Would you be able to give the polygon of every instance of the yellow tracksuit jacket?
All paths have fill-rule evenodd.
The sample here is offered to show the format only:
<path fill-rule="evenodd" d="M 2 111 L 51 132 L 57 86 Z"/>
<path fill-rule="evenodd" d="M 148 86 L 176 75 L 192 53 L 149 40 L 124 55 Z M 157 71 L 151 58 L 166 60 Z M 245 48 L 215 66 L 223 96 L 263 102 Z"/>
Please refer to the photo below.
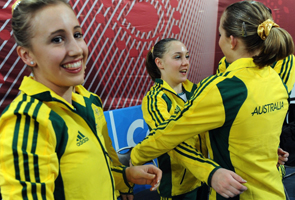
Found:
<path fill-rule="evenodd" d="M 241 58 L 229 65 L 225 72 L 220 74 L 211 76 L 201 81 L 200 85 L 191 98 L 186 104 L 184 109 L 151 131 L 148 137 L 146 138 L 133 149 L 131 153 L 132 162 L 143 157 L 148 161 L 174 148 L 181 142 L 198 134 L 208 131 L 210 140 L 206 140 L 210 156 L 215 161 L 222 167 L 231 170 L 235 172 L 247 181 L 246 185 L 248 189 L 240 195 L 234 198 L 236 199 L 247 200 L 268 199 L 285 200 L 284 189 L 280 175 L 277 171 L 276 165 L 278 160 L 277 149 L 279 145 L 280 135 L 282 126 L 288 107 L 288 92 L 282 80 L 270 66 L 260 68 L 255 65 L 252 58 Z M 210 197 L 211 200 L 216 199 L 225 199 L 212 190 Z M 205 180 L 200 177 L 199 180 L 207 182 L 210 186 L 212 176 L 214 172 L 213 170 Z M 191 172 L 198 177 L 192 169 Z M 195 171 L 200 170 L 197 167 Z"/>
<path fill-rule="evenodd" d="M 115 167 L 114 164 L 120 164 L 108 136 L 107 127 L 103 112 L 102 105 L 100 98 L 96 95 L 87 91 L 83 86 L 76 86 L 75 91 L 72 95 L 72 105 L 67 102 L 48 88 L 29 77 L 24 77 L 20 89 L 21 93 L 3 112 L 0 119 L 0 186 L 3 199 L 8 200 L 28 199 L 67 200 L 94 200 L 101 199 L 116 200 L 115 191 L 117 189 L 125 191 L 129 189 L 128 184 L 124 178 L 125 174 L 125 166 L 120 166 Z"/>

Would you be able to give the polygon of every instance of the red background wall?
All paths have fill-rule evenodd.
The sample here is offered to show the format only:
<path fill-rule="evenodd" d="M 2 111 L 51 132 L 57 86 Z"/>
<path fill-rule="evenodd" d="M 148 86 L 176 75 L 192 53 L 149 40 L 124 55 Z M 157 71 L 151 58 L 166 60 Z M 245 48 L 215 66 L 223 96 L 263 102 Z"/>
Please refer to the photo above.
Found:
<path fill-rule="evenodd" d="M 273 18 L 276 23 L 280 25 L 280 27 L 285 29 L 290 33 L 294 41 L 295 35 L 295 25 L 294 27 L 295 14 L 293 10 L 294 7 L 295 9 L 295 1 L 293 0 L 259 0 L 257 1 L 261 2 L 272 10 L 272 12 Z M 218 7 L 218 25 L 222 13 L 228 5 L 229 5 L 238 1 L 236 0 L 219 0 Z M 218 45 L 219 35 L 218 29 L 217 28 L 216 37 L 216 43 L 214 67 L 217 68 L 219 60 L 223 57 L 221 50 Z"/>
<path fill-rule="evenodd" d="M 217 1 L 198 0 L 105 0 L 69 0 L 80 22 L 84 33 L 84 38 L 89 48 L 89 55 L 84 86 L 91 91 L 96 93 L 101 96 L 104 103 L 105 110 L 132 106 L 141 104 L 141 100 L 152 84 L 144 67 L 145 57 L 147 53 L 157 41 L 163 38 L 172 37 L 176 38 L 184 42 L 190 52 L 191 58 L 191 68 L 189 77 L 192 81 L 197 82 L 203 78 L 211 74 L 213 69 L 217 10 Z M 24 75 L 30 75 L 23 62 L 18 58 L 15 50 L 16 48 L 12 34 L 10 22 L 11 13 L 11 6 L 15 0 L 0 0 L 0 69 L 2 84 L 0 84 L 0 111 L 13 100 L 18 93 L 18 87 Z"/>
<path fill-rule="evenodd" d="M 84 32 L 84 38 L 89 48 L 89 55 L 84 86 L 91 91 L 97 93 L 103 100 L 105 110 L 133 106 L 141 104 L 141 100 L 152 84 L 144 66 L 146 53 L 158 41 L 163 38 L 174 37 L 184 42 L 190 52 L 190 59 L 191 67 L 188 78 L 194 82 L 198 82 L 202 79 L 214 73 L 222 54 L 218 44 L 219 37 L 217 28 L 220 16 L 225 7 L 236 1 L 233 0 L 109 0 L 69 0 L 76 14 Z M 13 37 L 10 23 L 11 13 L 11 7 L 15 0 L 0 0 L 0 112 L 13 100 L 18 93 L 18 88 L 23 77 L 30 74 L 23 62 L 19 59 L 15 51 L 16 47 Z M 295 0 L 260 0 L 272 9 L 275 21 L 282 27 L 289 31 L 294 39 L 295 33 L 292 22 L 295 17 L 295 13 L 290 11 L 295 5 Z"/>

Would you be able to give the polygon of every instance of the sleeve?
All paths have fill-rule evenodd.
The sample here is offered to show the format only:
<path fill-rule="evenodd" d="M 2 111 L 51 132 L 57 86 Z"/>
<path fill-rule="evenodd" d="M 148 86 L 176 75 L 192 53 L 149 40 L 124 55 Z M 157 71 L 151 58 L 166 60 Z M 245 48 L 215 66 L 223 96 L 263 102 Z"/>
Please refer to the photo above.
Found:
<path fill-rule="evenodd" d="M 183 166 L 191 172 L 195 177 L 208 185 L 210 185 L 209 181 L 212 179 L 208 177 L 211 177 L 216 170 L 220 168 L 220 167 L 217 163 L 210 159 L 204 157 L 200 152 L 195 150 L 196 149 L 189 145 L 185 142 L 182 142 L 182 143 L 175 147 L 172 151 L 168 151 L 168 155 L 169 155 L 175 159 Z"/>
<path fill-rule="evenodd" d="M 287 87 L 289 95 L 292 90 L 295 82 L 295 74 L 294 59 L 294 55 L 290 55 L 284 59 L 280 60 L 275 63 L 274 69 L 279 75 L 280 76 Z"/>
<path fill-rule="evenodd" d="M 61 132 L 64 127 L 60 119 L 54 118 L 57 116 L 45 112 L 39 111 L 40 109 L 39 104 L 25 105 L 21 105 L 20 104 L 10 110 L 9 110 L 3 114 L 0 120 L 0 175 L 1 191 L 3 199 L 14 199 L 12 200 L 25 199 L 32 200 L 41 199 L 54 200 L 54 195 L 55 181 L 58 175 L 59 169 L 59 165 L 58 156 L 55 151 L 57 141 L 55 135 L 55 131 L 59 129 Z M 38 111 L 42 113 L 42 119 L 37 115 Z M 50 118 L 58 120 L 56 121 L 51 121 Z"/>
<path fill-rule="evenodd" d="M 151 129 L 155 128 L 160 124 L 166 120 L 170 118 L 171 114 L 168 111 L 167 103 L 165 101 L 160 95 L 147 95 L 143 98 L 142 103 L 142 107 L 143 117 L 145 121 L 149 127 Z M 153 102 L 155 103 L 150 103 Z"/>
<path fill-rule="evenodd" d="M 182 142 L 196 135 L 222 126 L 225 120 L 225 112 L 219 90 L 214 82 L 217 76 L 211 76 L 205 80 L 195 92 L 192 98 L 186 103 L 185 108 L 176 115 L 172 115 L 170 119 L 160 124 L 157 128 L 153 129 L 147 137 L 133 148 L 131 155 L 132 163 L 139 164 L 156 158 L 174 148 Z"/>
<path fill-rule="evenodd" d="M 126 166 L 120 165 L 122 166 L 111 166 L 111 170 L 114 178 L 115 180 L 115 187 L 117 191 L 118 189 L 121 193 L 126 194 L 132 194 L 133 192 L 133 188 L 134 184 L 130 182 L 127 181 L 127 178 L 125 172 Z"/>

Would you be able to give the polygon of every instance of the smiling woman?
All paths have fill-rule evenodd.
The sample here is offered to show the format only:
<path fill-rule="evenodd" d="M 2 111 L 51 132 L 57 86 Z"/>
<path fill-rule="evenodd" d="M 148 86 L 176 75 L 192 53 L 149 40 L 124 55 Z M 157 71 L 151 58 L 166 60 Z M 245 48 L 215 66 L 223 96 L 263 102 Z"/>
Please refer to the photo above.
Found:
<path fill-rule="evenodd" d="M 34 75 L 34 79 L 39 82 L 48 87 L 60 96 L 67 100 L 68 103 L 71 103 L 71 94 L 74 86 L 84 82 L 85 64 L 87 59 L 88 51 L 85 41 L 83 39 L 82 31 L 73 11 L 68 5 L 64 4 L 57 6 L 53 4 L 42 8 L 35 12 L 35 16 L 30 21 L 31 27 L 28 28 L 34 27 L 30 35 L 35 35 L 30 40 L 29 44 L 25 46 L 18 46 L 17 51 L 18 54 L 26 64 L 30 66 Z M 57 15 L 56 13 L 61 13 Z"/>
<path fill-rule="evenodd" d="M 111 199 L 116 200 L 115 190 L 125 193 L 132 193 L 131 183 L 156 185 L 161 177 L 161 171 L 153 165 L 134 167 L 123 166 L 119 161 L 108 134 L 101 101 L 98 96 L 88 91 L 81 85 L 84 81 L 85 65 L 88 54 L 88 49 L 82 36 L 82 30 L 76 16 L 66 0 L 24 0 L 16 2 L 13 8 L 12 24 L 14 36 L 18 46 L 16 51 L 20 57 L 32 70 L 33 77 L 24 77 L 20 87 L 20 94 L 5 110 L 2 114 L 0 120 L 0 186 L 3 199 L 77 199 L 82 200 Z"/>

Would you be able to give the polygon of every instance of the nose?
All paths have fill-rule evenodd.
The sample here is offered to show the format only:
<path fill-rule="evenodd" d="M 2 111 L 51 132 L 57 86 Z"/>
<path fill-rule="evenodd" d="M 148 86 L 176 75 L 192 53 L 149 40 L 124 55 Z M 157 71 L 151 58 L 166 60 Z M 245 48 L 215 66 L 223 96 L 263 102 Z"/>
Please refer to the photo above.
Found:
<path fill-rule="evenodd" d="M 69 56 L 80 56 L 84 53 L 83 52 L 82 44 L 84 40 L 82 39 L 78 40 L 75 38 L 71 38 L 68 43 L 68 52 Z"/>
<path fill-rule="evenodd" d="M 189 59 L 185 57 L 182 59 L 182 65 L 189 65 Z"/>

